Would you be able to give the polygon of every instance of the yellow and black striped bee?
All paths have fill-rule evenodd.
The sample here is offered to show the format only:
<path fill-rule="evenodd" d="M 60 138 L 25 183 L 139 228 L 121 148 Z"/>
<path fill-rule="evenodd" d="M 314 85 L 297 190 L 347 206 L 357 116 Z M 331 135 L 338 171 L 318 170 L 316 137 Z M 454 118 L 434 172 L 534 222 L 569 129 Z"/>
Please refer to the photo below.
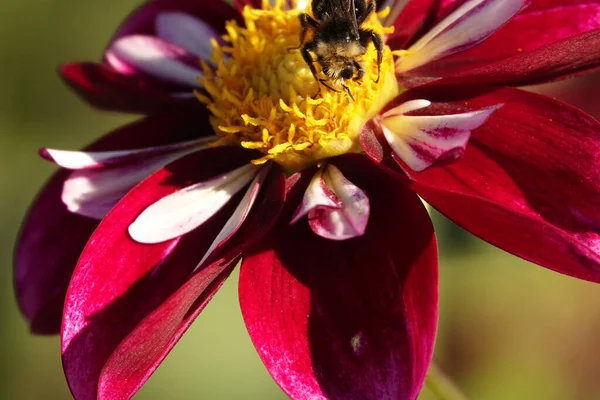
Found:
<path fill-rule="evenodd" d="M 375 0 L 312 0 L 312 16 L 306 13 L 299 15 L 301 25 L 300 44 L 301 53 L 316 80 L 328 88 L 337 91 L 326 83 L 331 79 L 343 87 L 352 99 L 352 96 L 344 81 L 351 79 L 359 81 L 364 77 L 364 69 L 356 59 L 365 54 L 370 43 L 372 41 L 377 52 L 378 72 L 377 83 L 379 79 L 380 70 L 383 54 L 383 42 L 381 36 L 369 29 L 363 29 L 361 26 L 376 8 Z M 318 78 L 312 53 L 316 56 L 316 60 L 321 66 L 326 79 Z M 306 35 L 309 31 L 313 32 L 310 40 L 306 42 Z"/>

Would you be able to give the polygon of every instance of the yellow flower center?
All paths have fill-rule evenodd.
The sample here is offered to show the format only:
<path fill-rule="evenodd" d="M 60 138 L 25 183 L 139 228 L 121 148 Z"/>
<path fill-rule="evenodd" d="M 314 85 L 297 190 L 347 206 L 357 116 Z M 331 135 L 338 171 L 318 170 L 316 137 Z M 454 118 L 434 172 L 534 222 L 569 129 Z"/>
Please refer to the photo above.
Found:
<path fill-rule="evenodd" d="M 365 71 L 363 80 L 327 81 L 332 90 L 318 83 L 301 55 L 299 45 L 301 27 L 299 17 L 303 10 L 284 10 L 283 0 L 278 0 L 273 7 L 265 1 L 262 9 L 244 8 L 242 15 L 245 23 L 242 27 L 235 21 L 228 21 L 226 25 L 227 34 L 223 36 L 225 46 L 213 41 L 214 50 L 212 60 L 216 68 L 203 64 L 204 76 L 201 81 L 210 97 L 196 93 L 198 99 L 207 105 L 212 114 L 211 123 L 219 138 L 217 145 L 240 145 L 246 148 L 260 150 L 264 156 L 252 162 L 258 165 L 272 159 L 290 172 L 297 171 L 326 158 L 350 152 L 360 152 L 358 137 L 361 127 L 399 92 L 390 49 L 385 45 L 379 81 L 375 83 L 378 74 L 377 53 L 372 43 L 364 55 L 357 59 Z M 390 28 L 383 28 L 377 14 L 372 14 L 362 27 L 383 36 Z M 314 61 L 320 78 L 324 78 L 319 62 Z M 351 95 L 341 86 L 346 85 Z"/>

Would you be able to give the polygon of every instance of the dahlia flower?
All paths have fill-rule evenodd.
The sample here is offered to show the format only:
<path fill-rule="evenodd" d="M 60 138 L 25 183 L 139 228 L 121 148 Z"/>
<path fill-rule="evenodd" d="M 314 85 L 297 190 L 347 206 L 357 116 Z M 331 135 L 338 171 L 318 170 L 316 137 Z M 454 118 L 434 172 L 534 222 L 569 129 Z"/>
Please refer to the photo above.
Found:
<path fill-rule="evenodd" d="M 63 366 L 73 395 L 78 399 L 131 397 L 146 381 L 241 260 L 239 296 L 243 316 L 254 345 L 273 378 L 292 399 L 327 398 L 414 399 L 421 390 L 433 352 L 438 313 L 436 240 L 430 219 L 418 195 L 463 228 L 506 251 L 550 269 L 585 280 L 600 281 L 600 214 L 597 206 L 600 183 L 600 127 L 597 121 L 571 106 L 511 87 L 545 82 L 592 70 L 600 66 L 600 2 L 567 0 L 387 1 L 364 24 L 386 40 L 380 66 L 373 45 L 359 61 L 366 72 L 361 81 L 346 80 L 349 92 L 319 86 L 299 52 L 300 13 L 311 11 L 306 3 L 238 1 L 235 6 L 208 0 L 151 0 L 127 18 L 109 42 L 101 62 L 62 65 L 59 72 L 69 86 L 93 106 L 103 109 L 146 114 L 144 118 L 107 135 L 80 152 L 43 148 L 40 155 L 62 167 L 41 192 L 26 219 L 15 252 L 17 297 L 34 333 L 56 333 L 61 326 Z"/>

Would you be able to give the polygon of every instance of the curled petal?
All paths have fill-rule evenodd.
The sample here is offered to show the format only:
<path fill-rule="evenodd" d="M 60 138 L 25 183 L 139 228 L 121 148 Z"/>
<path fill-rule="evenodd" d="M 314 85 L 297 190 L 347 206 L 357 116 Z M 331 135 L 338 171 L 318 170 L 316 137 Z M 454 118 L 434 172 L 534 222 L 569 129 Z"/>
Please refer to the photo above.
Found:
<path fill-rule="evenodd" d="M 341 209 L 342 207 L 340 199 L 332 190 L 328 185 L 323 176 L 324 171 L 321 169 L 315 173 L 303 196 L 302 201 L 294 214 L 290 223 L 295 223 L 308 214 L 308 213 L 316 208 Z"/>
<path fill-rule="evenodd" d="M 201 87 L 198 79 L 202 74 L 199 68 L 198 60 L 184 49 L 154 36 L 132 35 L 123 37 L 115 41 L 106 52 L 106 61 L 118 72 L 125 75 L 132 75 L 143 74 L 159 78 L 176 84 L 194 87 Z"/>
<path fill-rule="evenodd" d="M 346 157 L 335 164 L 350 179 L 368 191 L 372 204 L 371 220 L 364 235 L 348 241 L 332 241 L 315 235 L 306 224 L 288 224 L 296 203 L 301 200 L 310 176 L 304 177 L 289 185 L 286 199 L 287 207 L 280 224 L 264 243 L 258 244 L 243 260 L 240 275 L 240 305 L 249 333 L 260 356 L 275 380 L 292 399 L 415 399 L 421 389 L 432 354 L 437 321 L 437 255 L 432 225 L 422 204 L 414 193 L 391 179 L 361 156 Z"/>
<path fill-rule="evenodd" d="M 517 0 L 513 1 L 499 0 L 469 0 L 448 16 L 408 49 L 407 55 L 398 59 L 396 63 L 396 71 L 400 73 L 411 70 L 438 59 L 470 48 L 483 41 L 511 19 L 528 4 L 530 0 Z"/>
<path fill-rule="evenodd" d="M 480 127 L 499 106 L 495 106 L 476 111 L 458 114 L 428 116 L 404 115 L 408 112 L 429 106 L 430 102 L 421 99 L 407 102 L 389 110 L 382 115 L 381 121 L 383 134 L 397 156 L 414 171 L 422 171 L 435 164 L 450 162 L 462 156 L 470 137 L 472 131 Z"/>
<path fill-rule="evenodd" d="M 192 274 L 201 257 L 233 211 L 233 204 L 229 204 L 203 225 L 186 235 L 161 243 L 148 245 L 135 242 L 128 234 L 127 229 L 140 212 L 156 201 L 186 186 L 189 181 L 203 181 L 249 162 L 257 155 L 237 148 L 220 147 L 208 150 L 202 155 L 194 154 L 179 160 L 162 169 L 134 188 L 111 212 L 98 227 L 82 254 L 70 285 L 65 304 L 62 332 L 62 348 L 64 369 L 74 397 L 78 399 L 129 399 L 154 371 L 218 289 L 237 261 L 240 253 L 255 241 L 260 239 L 277 219 L 283 203 L 283 177 L 280 170 L 272 167 L 265 186 L 242 227 L 215 250 L 210 262 Z"/>
<path fill-rule="evenodd" d="M 210 40 L 220 38 L 219 34 L 207 23 L 186 13 L 180 12 L 165 12 L 159 14 L 156 18 L 156 33 L 162 39 L 174 44 L 203 59 L 207 60 L 211 57 L 213 50 Z"/>
<path fill-rule="evenodd" d="M 301 204 L 295 213 L 291 223 L 294 223 L 308 213 L 309 223 L 314 233 L 325 238 L 333 240 L 344 240 L 363 235 L 369 219 L 369 200 L 366 193 L 346 179 L 338 168 L 331 164 L 323 170 L 318 171 L 313 178 L 305 193 Z"/>
<path fill-rule="evenodd" d="M 223 207 L 235 195 L 255 177 L 259 167 L 249 164 L 208 180 L 186 187 L 159 200 L 144 210 L 129 228 L 129 233 L 133 239 L 140 243 L 158 243 L 175 238 L 191 231 L 204 223 Z"/>

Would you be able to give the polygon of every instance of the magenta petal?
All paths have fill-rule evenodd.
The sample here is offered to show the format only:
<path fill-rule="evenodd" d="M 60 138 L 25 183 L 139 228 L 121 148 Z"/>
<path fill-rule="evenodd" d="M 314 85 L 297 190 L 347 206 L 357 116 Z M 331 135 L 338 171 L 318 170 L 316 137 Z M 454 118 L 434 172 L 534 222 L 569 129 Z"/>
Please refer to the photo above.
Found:
<path fill-rule="evenodd" d="M 455 164 L 442 168 L 433 168 L 422 173 L 411 174 L 415 190 L 433 206 L 452 220 L 479 237 L 511 253 L 558 272 L 594 282 L 600 282 L 600 209 L 598 201 L 600 197 L 600 123 L 589 116 L 565 104 L 534 94 L 508 88 L 493 90 L 470 100 L 463 98 L 445 104 L 446 108 L 463 109 L 474 109 L 499 102 L 504 103 L 479 130 L 475 131 L 463 158 Z M 438 91 L 438 95 L 430 94 L 428 98 L 435 100 L 448 99 L 454 91 L 450 88 L 431 88 Z"/>
<path fill-rule="evenodd" d="M 59 72 L 64 81 L 80 96 L 92 106 L 105 110 L 138 113 L 153 113 L 175 108 L 184 108 L 201 109 L 200 103 L 195 98 L 184 98 L 172 96 L 166 88 L 162 89 L 154 82 L 138 76 L 125 76 L 104 65 L 93 63 L 71 63 L 60 67 Z"/>
<path fill-rule="evenodd" d="M 347 177 L 368 193 L 371 201 L 371 218 L 364 236 L 346 241 L 331 241 L 315 235 L 306 223 L 287 224 L 308 182 L 302 178 L 293 185 L 286 198 L 287 210 L 278 229 L 243 261 L 240 278 L 240 299 L 243 315 L 250 335 L 263 361 L 276 381 L 291 398 L 298 399 L 328 398 L 415 399 L 421 389 L 432 354 L 437 320 L 437 254 L 432 226 L 426 211 L 415 194 L 389 178 L 361 155 L 338 160 L 336 164 Z"/>
<path fill-rule="evenodd" d="M 56 173 L 41 191 L 26 217 L 15 246 L 14 267 L 15 290 L 20 307 L 25 316 L 31 323 L 32 332 L 47 334 L 58 333 L 60 326 L 60 320 L 67 286 L 79 256 L 89 237 L 97 225 L 97 221 L 69 213 L 61 200 L 63 185 L 71 172 L 63 170 Z M 136 146 L 159 146 L 178 140 L 184 141 L 196 137 L 198 133 L 210 129 L 206 119 L 196 115 L 175 112 L 169 114 L 147 118 L 115 131 L 88 147 L 89 150 L 103 151 L 111 149 L 127 149 Z"/>
<path fill-rule="evenodd" d="M 127 398 L 133 395 L 160 363 L 218 288 L 243 250 L 262 236 L 277 219 L 283 200 L 283 176 L 277 168 L 272 169 L 268 182 L 243 226 L 211 255 L 205 267 L 192 276 L 194 268 L 235 207 L 233 202 L 200 227 L 186 235 L 163 243 L 148 245 L 135 242 L 127 233 L 127 228 L 142 210 L 162 197 L 180 189 L 191 181 L 203 180 L 248 162 L 257 155 L 237 147 L 221 147 L 205 151 L 201 156 L 194 154 L 177 161 L 156 173 L 132 190 L 100 224 L 82 255 L 72 279 L 66 299 L 62 331 L 63 362 L 69 385 L 76 399 L 104 399 Z"/>

